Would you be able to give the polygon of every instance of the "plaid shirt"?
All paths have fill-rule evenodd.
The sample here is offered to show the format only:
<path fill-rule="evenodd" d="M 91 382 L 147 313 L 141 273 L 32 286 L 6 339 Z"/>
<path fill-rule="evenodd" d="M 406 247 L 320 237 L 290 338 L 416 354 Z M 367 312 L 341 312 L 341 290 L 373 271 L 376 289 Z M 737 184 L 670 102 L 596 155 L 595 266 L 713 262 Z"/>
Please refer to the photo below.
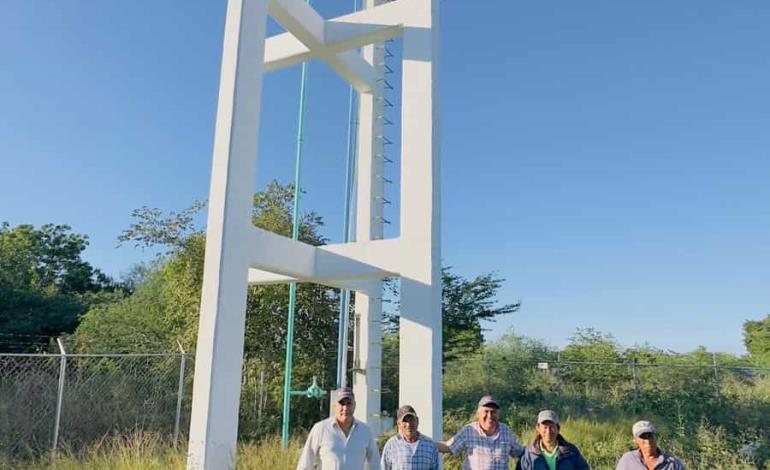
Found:
<path fill-rule="evenodd" d="M 439 455 L 437 447 L 432 440 L 420 434 L 416 450 L 413 451 L 411 447 L 399 432 L 387 441 L 383 449 L 381 461 L 381 466 L 382 470 L 439 470 Z"/>
<path fill-rule="evenodd" d="M 492 436 L 487 436 L 481 429 L 478 423 L 473 423 L 465 426 L 447 442 L 452 454 L 465 450 L 466 454 L 463 464 L 463 470 L 508 470 L 509 457 L 519 457 L 525 449 L 518 441 L 514 433 L 504 423 L 499 423 L 498 432 Z"/>

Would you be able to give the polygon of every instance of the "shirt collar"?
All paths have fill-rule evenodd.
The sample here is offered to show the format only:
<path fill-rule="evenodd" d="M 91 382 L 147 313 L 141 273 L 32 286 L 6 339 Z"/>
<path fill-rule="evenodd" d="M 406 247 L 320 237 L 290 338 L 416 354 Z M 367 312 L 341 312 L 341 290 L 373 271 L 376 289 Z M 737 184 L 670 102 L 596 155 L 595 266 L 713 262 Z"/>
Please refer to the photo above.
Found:
<path fill-rule="evenodd" d="M 338 423 L 336 419 L 337 418 L 333 416 L 329 418 L 330 422 L 330 426 L 333 428 L 340 429 L 341 431 L 341 428 Z M 355 418 L 354 417 L 349 433 L 353 431 L 353 429 L 357 426 L 358 422 L 359 421 Z"/>
<path fill-rule="evenodd" d="M 552 452 L 548 452 L 543 445 L 542 439 L 541 438 L 538 442 L 538 447 L 542 454 L 550 456 L 554 455 L 558 455 L 558 454 L 560 450 L 560 446 L 558 442 L 557 443 Z"/>
<path fill-rule="evenodd" d="M 410 442 L 406 440 L 401 432 L 399 431 L 397 434 L 397 438 L 402 441 L 406 443 L 410 443 Z M 418 442 L 424 439 L 424 437 L 418 430 L 418 437 L 416 442 Z"/>
<path fill-rule="evenodd" d="M 664 452 L 659 448 L 657 449 L 658 453 L 657 461 L 658 465 L 666 460 L 666 456 Z M 644 463 L 644 459 L 640 449 L 637 448 L 636 451 L 638 459 Z"/>
<path fill-rule="evenodd" d="M 479 433 L 479 435 L 486 438 L 495 440 L 496 439 L 501 435 L 502 424 L 498 422 L 497 430 L 495 434 L 491 435 L 487 435 L 481 428 L 479 423 L 475 421 L 472 425 L 475 430 Z"/>

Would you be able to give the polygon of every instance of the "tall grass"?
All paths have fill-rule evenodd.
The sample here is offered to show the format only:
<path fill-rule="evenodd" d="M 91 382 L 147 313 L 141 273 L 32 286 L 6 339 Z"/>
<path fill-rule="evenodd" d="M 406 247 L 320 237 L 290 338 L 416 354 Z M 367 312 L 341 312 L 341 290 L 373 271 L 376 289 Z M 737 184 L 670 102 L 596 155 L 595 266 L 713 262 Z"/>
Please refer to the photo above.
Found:
<path fill-rule="evenodd" d="M 181 470 L 185 468 L 186 453 L 182 444 L 176 448 L 157 434 L 139 432 L 127 437 L 114 437 L 106 438 L 78 452 L 63 450 L 54 460 L 50 456 L 31 461 L 0 460 L 0 469 L 27 470 L 128 470 Z M 757 470 L 757 466 L 733 451 L 730 442 L 723 429 L 701 424 L 694 434 L 681 436 L 673 429 L 660 429 L 660 445 L 684 460 L 688 470 Z M 562 424 L 561 431 L 565 438 L 577 445 L 594 470 L 613 470 L 619 457 L 632 447 L 628 420 L 596 421 L 582 418 L 574 419 L 566 418 Z M 277 436 L 257 442 L 244 442 L 239 444 L 237 470 L 252 469 L 295 470 L 303 441 L 298 438 L 291 440 L 288 450 L 283 450 Z M 460 470 L 462 461 L 459 456 L 445 458 L 445 470 Z M 521 427 L 516 430 L 522 442 L 529 442 L 534 436 L 534 429 Z M 459 418 L 453 418 L 448 421 L 448 431 L 452 432 L 464 422 Z M 770 470 L 770 461 L 762 468 Z M 515 461 L 509 468 L 515 469 Z"/>
<path fill-rule="evenodd" d="M 13 460 L 0 458 L 0 469 L 19 470 L 184 470 L 186 465 L 186 453 L 182 446 L 176 448 L 166 439 L 161 438 L 158 434 L 139 432 L 127 437 L 108 437 L 77 452 L 66 450 L 59 452 L 55 458 L 48 456 L 29 461 Z M 291 440 L 287 450 L 281 448 L 280 439 L 275 437 L 251 443 L 244 442 L 238 446 L 237 470 L 256 469 L 295 470 L 302 444 L 298 439 Z"/>

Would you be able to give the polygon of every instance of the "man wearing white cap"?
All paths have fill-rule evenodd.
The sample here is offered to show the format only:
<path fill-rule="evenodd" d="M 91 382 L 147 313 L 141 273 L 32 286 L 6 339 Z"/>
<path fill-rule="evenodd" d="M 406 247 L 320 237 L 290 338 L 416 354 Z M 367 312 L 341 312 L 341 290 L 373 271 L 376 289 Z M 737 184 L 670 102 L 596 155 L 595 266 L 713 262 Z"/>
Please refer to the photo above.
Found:
<path fill-rule="evenodd" d="M 489 395 L 485 395 L 479 402 L 476 414 L 476 422 L 466 425 L 446 443 L 436 443 L 440 452 L 456 454 L 464 450 L 466 455 L 463 464 L 463 470 L 509 470 L 509 457 L 520 457 L 525 450 L 508 426 L 499 422 L 499 414 L 500 404 Z"/>
<path fill-rule="evenodd" d="M 381 461 L 381 470 L 439 470 L 440 466 L 438 451 L 434 441 L 418 432 L 419 419 L 413 407 L 409 405 L 404 405 L 398 409 L 396 413 L 398 433 L 389 439 L 384 446 Z"/>
<path fill-rule="evenodd" d="M 355 400 L 352 389 L 348 388 L 341 388 L 336 391 L 336 401 L 334 405 L 335 416 L 330 417 L 315 424 L 309 434 L 296 470 L 362 470 L 366 468 L 370 470 L 380 470 L 379 452 L 369 427 L 362 422 L 354 418 Z"/>
<path fill-rule="evenodd" d="M 632 432 L 637 449 L 628 452 L 623 455 L 616 466 L 616 470 L 685 470 L 683 463 L 674 457 L 663 452 L 657 445 L 657 433 L 655 427 L 651 422 L 642 420 L 635 423 L 632 427 Z"/>
<path fill-rule="evenodd" d="M 590 467 L 574 444 L 569 443 L 560 433 L 560 424 L 558 415 L 553 410 L 542 410 L 537 417 L 536 429 L 537 435 L 533 441 L 526 449 L 524 454 L 517 464 L 517 470 L 590 470 Z"/>

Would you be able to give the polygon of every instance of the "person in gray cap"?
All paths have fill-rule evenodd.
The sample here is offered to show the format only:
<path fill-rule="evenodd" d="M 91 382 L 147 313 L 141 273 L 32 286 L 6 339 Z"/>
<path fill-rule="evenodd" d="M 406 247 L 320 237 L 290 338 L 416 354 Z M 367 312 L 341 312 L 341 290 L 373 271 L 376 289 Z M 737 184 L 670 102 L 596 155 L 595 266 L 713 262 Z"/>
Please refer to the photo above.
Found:
<path fill-rule="evenodd" d="M 466 425 L 446 443 L 436 443 L 440 452 L 455 454 L 465 451 L 463 470 L 509 470 L 509 457 L 520 457 L 525 450 L 508 426 L 499 422 L 500 404 L 489 395 L 485 395 L 479 402 L 476 414 L 476 422 Z"/>
<path fill-rule="evenodd" d="M 542 410 L 537 417 L 536 429 L 537 435 L 533 441 L 526 449 L 524 454 L 517 464 L 517 470 L 590 470 L 590 467 L 576 446 L 565 439 L 560 433 L 560 424 L 558 414 L 551 410 Z"/>
<path fill-rule="evenodd" d="M 383 449 L 381 464 L 382 470 L 439 470 L 440 466 L 438 449 L 432 440 L 418 432 L 419 419 L 413 407 L 409 405 L 404 405 L 398 409 L 396 413 L 398 433 L 387 441 Z"/>
<path fill-rule="evenodd" d="M 653 424 L 649 421 L 642 420 L 635 423 L 632 427 L 632 432 L 637 449 L 625 453 L 620 459 L 615 470 L 685 470 L 685 467 L 681 461 L 670 455 L 662 451 L 657 445 L 657 432 Z"/>
<path fill-rule="evenodd" d="M 297 470 L 361 470 L 367 468 L 371 470 L 380 470 L 379 452 L 370 428 L 362 422 L 354 418 L 355 404 L 355 398 L 351 388 L 339 388 L 336 392 L 333 416 L 315 424 L 309 434 L 298 463 Z"/>

